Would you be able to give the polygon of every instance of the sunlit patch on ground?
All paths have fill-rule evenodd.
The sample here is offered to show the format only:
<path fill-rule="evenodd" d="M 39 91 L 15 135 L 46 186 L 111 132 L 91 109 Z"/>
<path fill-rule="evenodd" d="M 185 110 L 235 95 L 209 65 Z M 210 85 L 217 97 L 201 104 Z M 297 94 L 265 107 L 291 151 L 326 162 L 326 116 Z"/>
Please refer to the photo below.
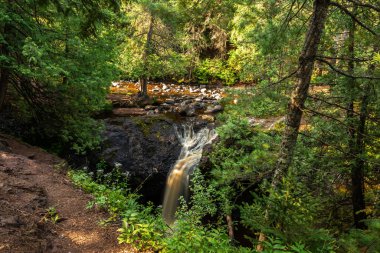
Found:
<path fill-rule="evenodd" d="M 86 232 L 80 231 L 69 231 L 65 233 L 64 236 L 68 237 L 72 242 L 78 245 L 86 245 L 97 244 L 101 239 L 98 233 L 87 231 Z"/>

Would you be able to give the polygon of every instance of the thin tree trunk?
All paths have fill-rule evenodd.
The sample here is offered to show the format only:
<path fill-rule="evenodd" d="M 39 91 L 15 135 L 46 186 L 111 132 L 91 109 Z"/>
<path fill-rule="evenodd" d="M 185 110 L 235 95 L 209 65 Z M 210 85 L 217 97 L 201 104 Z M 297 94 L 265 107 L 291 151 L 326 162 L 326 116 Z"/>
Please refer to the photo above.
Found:
<path fill-rule="evenodd" d="M 0 66 L 0 111 L 2 111 L 5 101 L 7 91 L 9 83 L 9 71 L 4 65 Z M 0 43 L 0 55 L 7 57 L 8 55 L 8 49 L 6 43 Z M 5 24 L 1 29 L 0 31 L 6 41 L 6 36 L 9 25 Z"/>
<path fill-rule="evenodd" d="M 288 105 L 288 110 L 286 118 L 286 125 L 282 140 L 281 147 L 272 183 L 272 185 L 275 189 L 280 182 L 282 177 L 287 171 L 292 161 L 293 154 L 297 139 L 305 102 L 307 97 L 310 84 L 311 76 L 313 71 L 315 59 L 320 41 L 323 32 L 325 20 L 328 12 L 329 0 L 314 0 L 313 14 L 305 41 L 304 46 L 299 59 L 299 64 L 297 76 L 298 80 L 297 85 L 292 94 L 291 99 Z"/>
<path fill-rule="evenodd" d="M 230 240 L 234 240 L 234 229 L 233 222 L 231 214 L 230 214 L 226 215 L 226 217 L 227 227 L 228 233 Z"/>
<path fill-rule="evenodd" d="M 7 69 L 3 68 L 1 68 L 0 71 L 0 112 L 1 112 L 4 106 L 5 102 L 6 92 L 7 94 L 8 82 L 9 74 Z"/>
<path fill-rule="evenodd" d="M 367 84 L 364 89 L 364 93 L 362 98 L 361 105 L 358 127 L 357 128 L 356 141 L 355 156 L 351 170 L 351 185 L 352 199 L 353 209 L 354 223 L 356 228 L 365 230 L 366 226 L 363 222 L 367 217 L 365 210 L 364 178 L 364 172 L 365 162 L 361 157 L 365 152 L 364 138 L 366 121 L 368 114 L 367 105 L 368 107 L 369 94 L 370 90 Z"/>
<path fill-rule="evenodd" d="M 293 154 L 297 139 L 304 106 L 308 93 L 311 77 L 313 71 L 315 59 L 320 41 L 322 35 L 330 1 L 328 0 L 315 0 L 313 6 L 313 12 L 307 35 L 306 36 L 302 52 L 299 58 L 299 64 L 297 74 L 298 81 L 296 87 L 293 92 L 288 107 L 288 111 L 286 117 L 286 125 L 282 140 L 280 151 L 271 185 L 272 189 L 277 189 L 282 177 L 287 171 L 292 161 Z M 266 240 L 266 237 L 264 233 L 260 233 L 258 238 L 259 242 L 255 249 L 258 251 L 263 251 L 263 246 L 262 242 Z M 266 219 L 269 219 L 269 212 L 270 206 L 268 206 L 265 215 Z"/>
<path fill-rule="evenodd" d="M 148 70 L 147 65 L 147 61 L 148 57 L 151 53 L 152 49 L 152 44 L 151 46 L 153 33 L 154 22 L 154 18 L 152 14 L 151 13 L 150 19 L 149 28 L 146 41 L 142 59 L 143 59 L 144 69 L 143 73 L 139 80 L 140 86 L 140 95 L 144 97 L 148 97 L 147 80 L 147 74 Z"/>
<path fill-rule="evenodd" d="M 293 92 L 288 106 L 288 110 L 285 121 L 286 125 L 282 140 L 280 152 L 277 162 L 276 169 L 273 178 L 272 185 L 275 189 L 281 180 L 281 178 L 286 172 L 292 161 L 294 148 L 296 144 L 304 106 L 309 90 L 311 76 L 313 72 L 315 57 L 317 53 L 318 47 L 322 34 L 330 0 L 315 0 L 314 2 L 313 15 L 310 23 L 309 28 L 299 60 L 297 76 L 298 80 L 297 85 Z"/>
<path fill-rule="evenodd" d="M 365 207 L 364 194 L 364 171 L 363 173 L 364 161 L 360 157 L 364 152 L 363 136 L 365 128 L 365 124 L 367 115 L 368 94 L 367 87 L 364 88 L 360 114 L 358 124 L 356 121 L 354 114 L 354 103 L 355 99 L 354 95 L 356 84 L 356 80 L 353 78 L 349 78 L 348 85 L 349 101 L 347 107 L 348 109 L 346 115 L 349 127 L 348 130 L 349 141 L 348 154 L 349 152 L 348 158 L 351 169 L 351 194 L 353 209 L 353 214 L 355 227 L 363 229 L 366 225 L 361 221 L 367 218 L 364 211 Z M 356 28 L 354 19 L 352 20 L 349 28 L 348 47 L 348 55 L 350 59 L 348 63 L 348 72 L 354 77 L 355 69 L 355 63 L 353 59 L 355 58 L 355 32 Z M 356 6 L 354 6 L 353 13 L 356 13 Z"/>

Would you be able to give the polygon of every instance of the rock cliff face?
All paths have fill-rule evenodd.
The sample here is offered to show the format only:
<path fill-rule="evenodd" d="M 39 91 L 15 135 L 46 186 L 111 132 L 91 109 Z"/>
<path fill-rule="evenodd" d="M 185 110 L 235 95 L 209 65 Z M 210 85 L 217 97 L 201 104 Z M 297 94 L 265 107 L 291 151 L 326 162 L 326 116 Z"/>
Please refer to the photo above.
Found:
<path fill-rule="evenodd" d="M 177 138 L 174 127 L 174 122 L 169 119 L 161 117 L 147 117 L 140 117 L 116 118 L 106 120 L 106 128 L 103 135 L 104 140 L 99 158 L 104 160 L 110 167 L 120 164 L 124 172 L 128 173 L 129 185 L 134 189 L 139 188 L 139 193 L 143 195 L 144 200 L 149 200 L 154 201 L 157 205 L 161 202 L 167 176 L 171 168 L 177 159 L 181 150 L 181 146 Z"/>
<path fill-rule="evenodd" d="M 181 149 L 181 145 L 176 134 L 175 125 L 188 124 L 192 124 L 196 132 L 202 128 L 207 126 L 212 127 L 212 124 L 198 119 L 193 122 L 179 121 L 175 119 L 171 119 L 166 116 L 163 115 L 159 116 L 120 117 L 105 119 L 106 128 L 103 134 L 104 139 L 101 150 L 95 156 L 97 162 L 104 160 L 109 168 L 120 166 L 124 172 L 128 175 L 128 180 L 129 186 L 133 189 L 138 189 L 138 193 L 142 195 L 143 200 L 148 201 L 152 201 L 158 205 L 162 203 L 166 180 L 169 173 L 179 156 Z M 93 163 L 92 168 L 95 167 Z"/>

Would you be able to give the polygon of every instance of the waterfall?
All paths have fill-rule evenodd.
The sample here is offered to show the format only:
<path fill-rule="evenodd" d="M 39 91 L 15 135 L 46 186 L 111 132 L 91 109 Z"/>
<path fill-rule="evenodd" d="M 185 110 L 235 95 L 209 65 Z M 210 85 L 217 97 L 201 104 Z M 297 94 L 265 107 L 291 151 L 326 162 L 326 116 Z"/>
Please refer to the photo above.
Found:
<path fill-rule="evenodd" d="M 175 222 L 175 213 L 179 205 L 179 199 L 182 195 L 186 200 L 188 193 L 189 177 L 200 161 L 202 154 L 203 147 L 207 144 L 211 143 L 217 136 L 215 130 L 206 128 L 206 127 L 195 133 L 192 125 L 183 125 L 181 128 L 175 127 L 176 134 L 182 146 L 180 154 L 167 179 L 163 204 L 163 215 L 164 219 L 169 226 Z"/>

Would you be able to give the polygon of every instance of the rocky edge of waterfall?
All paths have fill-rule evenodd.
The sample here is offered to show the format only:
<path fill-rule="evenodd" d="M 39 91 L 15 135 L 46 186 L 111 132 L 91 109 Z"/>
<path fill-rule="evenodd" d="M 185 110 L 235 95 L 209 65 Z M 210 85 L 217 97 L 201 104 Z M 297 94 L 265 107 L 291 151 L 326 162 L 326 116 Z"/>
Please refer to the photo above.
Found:
<path fill-rule="evenodd" d="M 116 116 L 129 116 L 134 115 L 138 116 L 145 115 L 151 116 L 154 115 L 170 113 L 185 117 L 191 117 L 198 116 L 205 120 L 214 121 L 213 115 L 223 110 L 223 106 L 219 102 L 222 98 L 224 94 L 224 88 L 216 86 L 200 85 L 184 85 L 176 84 L 154 83 L 148 83 L 148 88 L 149 98 L 141 98 L 136 95 L 139 88 L 139 83 L 121 81 L 112 83 L 111 93 L 108 97 L 113 106 L 112 114 Z"/>

